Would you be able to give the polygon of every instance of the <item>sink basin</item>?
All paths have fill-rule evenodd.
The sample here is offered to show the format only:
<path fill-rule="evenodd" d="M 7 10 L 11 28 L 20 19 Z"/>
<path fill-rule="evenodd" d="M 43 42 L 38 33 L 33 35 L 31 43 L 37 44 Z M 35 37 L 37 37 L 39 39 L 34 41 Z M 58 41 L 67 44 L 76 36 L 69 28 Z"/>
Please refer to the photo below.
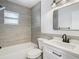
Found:
<path fill-rule="evenodd" d="M 63 48 L 71 49 L 75 49 L 76 47 L 74 44 L 62 42 L 60 41 L 50 41 L 52 44 Z"/>
<path fill-rule="evenodd" d="M 50 45 L 52 47 L 56 47 L 65 51 L 75 54 L 79 56 L 79 41 L 77 40 L 73 41 L 75 40 L 71 40 L 70 43 L 61 42 L 63 41 L 61 40 L 52 39 L 52 40 L 47 41 L 43 42 L 47 45 Z"/>

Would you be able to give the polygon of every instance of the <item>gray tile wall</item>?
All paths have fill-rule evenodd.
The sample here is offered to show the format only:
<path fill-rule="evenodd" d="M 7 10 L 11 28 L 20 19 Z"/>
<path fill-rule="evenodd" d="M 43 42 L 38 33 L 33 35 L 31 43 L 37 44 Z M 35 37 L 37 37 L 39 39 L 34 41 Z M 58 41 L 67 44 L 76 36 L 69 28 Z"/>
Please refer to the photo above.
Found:
<path fill-rule="evenodd" d="M 37 43 L 37 38 L 40 37 L 41 29 L 41 22 L 40 24 L 41 20 L 41 2 L 37 3 L 32 9 L 32 32 L 31 36 L 32 42 Z"/>
<path fill-rule="evenodd" d="M 4 25 L 3 12 L 2 14 L 0 10 L 0 15 L 3 17 L 0 17 L 0 46 L 4 47 L 13 45 L 17 44 L 24 43 L 31 41 L 31 9 L 30 9 L 26 7 L 21 6 L 14 3 L 9 2 L 6 0 L 0 0 L 0 4 L 3 4 L 1 5 L 6 6 L 6 10 L 13 11 L 19 13 L 20 17 L 19 20 L 19 24 L 17 25 L 11 25 L 7 24 L 9 25 L 5 24 Z"/>

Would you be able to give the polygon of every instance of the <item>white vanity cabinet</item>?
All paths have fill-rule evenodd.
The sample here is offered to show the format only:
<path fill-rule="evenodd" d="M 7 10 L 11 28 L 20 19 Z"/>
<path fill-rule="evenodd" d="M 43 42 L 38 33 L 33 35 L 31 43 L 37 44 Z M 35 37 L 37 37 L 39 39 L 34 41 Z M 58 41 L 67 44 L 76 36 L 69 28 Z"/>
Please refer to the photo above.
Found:
<path fill-rule="evenodd" d="M 44 46 L 43 53 L 43 59 L 79 59 L 79 58 L 76 57 L 64 51 L 63 51 L 60 49 L 54 47 L 48 46 Z"/>

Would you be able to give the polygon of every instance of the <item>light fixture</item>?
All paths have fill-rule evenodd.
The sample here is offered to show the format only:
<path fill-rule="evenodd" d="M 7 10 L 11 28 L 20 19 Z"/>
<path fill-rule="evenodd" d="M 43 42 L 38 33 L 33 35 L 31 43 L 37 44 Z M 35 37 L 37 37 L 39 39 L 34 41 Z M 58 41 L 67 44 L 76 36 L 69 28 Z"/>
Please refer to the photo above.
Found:
<path fill-rule="evenodd" d="M 62 0 L 61 3 L 62 4 L 66 3 L 68 1 L 66 0 Z"/>
<path fill-rule="evenodd" d="M 56 7 L 56 0 L 53 0 L 52 6 L 53 8 Z"/>
<path fill-rule="evenodd" d="M 66 2 L 68 0 L 53 0 L 52 7 L 56 7 L 57 4 L 62 3 L 62 4 Z"/>

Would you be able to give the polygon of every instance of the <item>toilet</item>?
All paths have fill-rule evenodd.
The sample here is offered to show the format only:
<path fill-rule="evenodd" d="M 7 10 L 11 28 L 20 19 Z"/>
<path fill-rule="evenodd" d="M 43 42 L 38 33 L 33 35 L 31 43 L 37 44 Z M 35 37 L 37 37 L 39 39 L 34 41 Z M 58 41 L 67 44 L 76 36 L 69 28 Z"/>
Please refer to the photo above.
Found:
<path fill-rule="evenodd" d="M 38 38 L 38 42 L 39 48 L 33 48 L 27 52 L 27 58 L 30 59 L 41 59 L 41 57 L 43 46 L 43 41 L 46 40 L 48 40 L 43 38 Z"/>

